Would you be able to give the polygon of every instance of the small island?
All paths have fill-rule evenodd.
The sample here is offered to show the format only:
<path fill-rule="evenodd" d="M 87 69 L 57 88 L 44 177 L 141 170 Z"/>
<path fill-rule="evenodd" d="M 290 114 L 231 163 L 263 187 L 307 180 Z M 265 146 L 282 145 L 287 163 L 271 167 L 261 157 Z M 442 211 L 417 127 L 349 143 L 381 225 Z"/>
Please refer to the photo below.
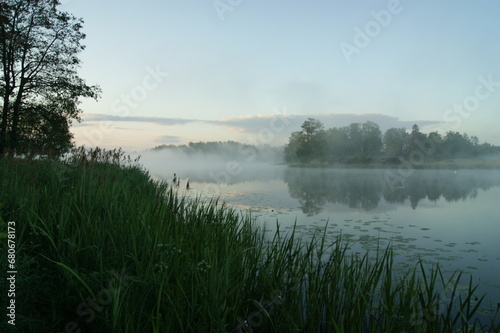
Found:
<path fill-rule="evenodd" d="M 420 131 L 418 125 L 414 124 L 410 133 L 404 128 L 388 128 L 383 135 L 378 124 L 370 121 L 363 123 L 353 123 L 344 127 L 324 129 L 323 122 L 309 117 L 301 126 L 302 130 L 291 133 L 288 144 L 284 147 L 284 158 L 291 166 L 324 167 L 372 167 L 397 168 L 402 167 L 418 169 L 423 168 L 447 168 L 451 169 L 472 168 L 500 168 L 500 147 L 487 143 L 480 143 L 478 136 L 470 136 L 465 133 L 450 131 L 443 135 L 435 131 L 427 134 Z"/>

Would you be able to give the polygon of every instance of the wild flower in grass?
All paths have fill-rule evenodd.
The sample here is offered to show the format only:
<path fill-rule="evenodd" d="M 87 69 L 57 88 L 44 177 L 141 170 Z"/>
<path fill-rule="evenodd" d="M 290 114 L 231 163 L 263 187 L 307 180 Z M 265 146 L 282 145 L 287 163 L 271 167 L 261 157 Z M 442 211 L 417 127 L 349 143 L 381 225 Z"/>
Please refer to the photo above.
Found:
<path fill-rule="evenodd" d="M 155 269 L 157 269 L 159 273 L 166 272 L 168 270 L 168 266 L 162 261 L 159 263 L 154 265 Z"/>
<path fill-rule="evenodd" d="M 201 260 L 203 261 L 198 262 L 196 267 L 198 271 L 200 271 L 202 273 L 206 273 L 211 267 L 205 260 Z"/>

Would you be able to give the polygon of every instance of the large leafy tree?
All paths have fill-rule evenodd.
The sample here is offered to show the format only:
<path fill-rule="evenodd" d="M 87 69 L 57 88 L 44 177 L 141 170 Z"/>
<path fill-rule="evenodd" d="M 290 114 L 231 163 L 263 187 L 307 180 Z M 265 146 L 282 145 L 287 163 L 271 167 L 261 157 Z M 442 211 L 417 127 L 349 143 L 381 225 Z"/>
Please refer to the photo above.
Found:
<path fill-rule="evenodd" d="M 422 149 L 421 144 L 422 146 L 422 142 L 424 142 L 426 138 L 426 135 L 420 132 L 419 126 L 415 123 L 412 127 L 412 131 L 409 135 L 409 153 L 412 154 L 412 152 L 417 151 L 421 151 Z"/>
<path fill-rule="evenodd" d="M 351 123 L 350 125 L 346 127 L 347 134 L 349 139 L 348 140 L 347 144 L 348 150 L 350 156 L 356 156 L 362 153 L 363 151 L 362 128 L 360 123 Z"/>
<path fill-rule="evenodd" d="M 473 150 L 474 146 L 472 141 L 467 134 L 460 134 L 459 132 L 449 131 L 444 138 L 443 149 L 445 154 L 448 158 L 459 157 L 465 157 L 473 154 Z"/>
<path fill-rule="evenodd" d="M 286 161 L 290 162 L 297 161 L 305 162 L 316 161 L 320 162 L 326 160 L 326 139 L 324 125 L 318 120 L 309 117 L 301 126 L 302 130 L 298 131 L 292 133 L 289 139 L 289 143 L 285 147 L 284 153 Z"/>
<path fill-rule="evenodd" d="M 331 161 L 338 161 L 343 159 L 349 154 L 348 145 L 349 140 L 348 129 L 347 127 L 342 127 L 340 128 L 334 127 L 327 130 L 326 133 L 327 146 L 329 154 L 330 154 L 329 159 Z"/>
<path fill-rule="evenodd" d="M 296 153 L 298 157 L 302 162 L 313 161 L 323 161 L 325 158 L 325 134 L 324 127 L 323 123 L 318 120 L 312 118 L 308 118 L 301 126 L 302 130 L 299 141 L 299 144 Z"/>
<path fill-rule="evenodd" d="M 299 158 L 297 155 L 297 151 L 300 145 L 301 141 L 302 132 L 298 131 L 296 131 L 292 133 L 289 139 L 289 143 L 285 146 L 284 151 L 284 156 L 286 161 L 289 162 L 295 162 L 299 160 Z"/>
<path fill-rule="evenodd" d="M 362 140 L 363 153 L 367 155 L 375 155 L 379 154 L 381 150 L 383 145 L 382 140 L 382 134 L 378 124 L 371 121 L 368 121 L 362 124 L 361 132 Z"/>
<path fill-rule="evenodd" d="M 407 133 L 405 128 L 390 128 L 385 132 L 384 137 L 385 155 L 388 157 L 395 157 L 393 158 L 404 156 L 407 152 L 409 148 L 409 134 Z"/>
<path fill-rule="evenodd" d="M 81 43 L 85 36 L 81 29 L 84 21 L 56 8 L 60 5 L 59 0 L 5 0 L 0 3 L 0 87 L 1 101 L 0 156 L 7 152 L 14 153 L 36 152 L 57 154 L 62 152 L 71 145 L 72 136 L 69 130 L 72 120 L 79 120 L 79 98 L 84 97 L 98 98 L 99 87 L 87 85 L 83 79 L 78 76 L 77 70 L 80 64 L 78 55 L 85 48 Z"/>

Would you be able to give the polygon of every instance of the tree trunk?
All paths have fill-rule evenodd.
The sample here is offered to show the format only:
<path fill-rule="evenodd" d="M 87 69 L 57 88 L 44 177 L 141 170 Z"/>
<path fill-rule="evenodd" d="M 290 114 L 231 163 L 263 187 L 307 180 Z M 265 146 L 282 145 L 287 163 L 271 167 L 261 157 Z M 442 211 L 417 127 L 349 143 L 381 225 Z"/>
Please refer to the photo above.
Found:
<path fill-rule="evenodd" d="M 0 157 L 4 156 L 5 153 L 9 146 L 7 140 L 7 126 L 9 110 L 9 99 L 7 91 L 3 99 L 2 116 L 1 122 L 0 139 Z"/>
<path fill-rule="evenodd" d="M 16 98 L 13 105 L 13 110 L 12 125 L 11 129 L 9 153 L 13 155 L 18 147 L 19 142 L 19 136 L 18 132 L 19 126 L 19 120 L 21 112 L 22 100 L 24 92 L 25 82 L 24 78 L 21 78 L 21 83 L 18 90 Z"/>
<path fill-rule="evenodd" d="M 10 75 L 9 68 L 10 53 L 8 52 L 7 37 L 4 24 L 7 19 L 4 16 L 0 17 L 1 21 L 0 36 L 0 42 L 2 46 L 2 64 L 5 83 L 5 88 L 3 100 L 0 135 L 0 157 L 4 156 L 5 152 L 8 147 L 7 136 L 8 118 L 10 110 L 9 98 L 12 91 L 11 88 L 11 79 Z"/>

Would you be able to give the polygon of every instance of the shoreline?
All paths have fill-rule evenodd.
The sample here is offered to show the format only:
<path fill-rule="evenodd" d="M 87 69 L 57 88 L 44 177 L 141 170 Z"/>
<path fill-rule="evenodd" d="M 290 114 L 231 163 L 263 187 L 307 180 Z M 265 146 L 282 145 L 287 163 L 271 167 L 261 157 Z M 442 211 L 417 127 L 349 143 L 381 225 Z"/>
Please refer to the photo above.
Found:
<path fill-rule="evenodd" d="M 355 163 L 351 164 L 345 163 L 291 163 L 285 164 L 289 167 L 316 168 L 348 169 L 392 169 L 407 168 L 411 167 L 415 169 L 444 170 L 469 169 L 487 169 L 496 170 L 500 169 L 500 160 L 477 160 L 460 159 L 456 160 L 437 161 L 418 164 L 393 164 L 371 163 L 361 164 L 363 163 Z"/>

